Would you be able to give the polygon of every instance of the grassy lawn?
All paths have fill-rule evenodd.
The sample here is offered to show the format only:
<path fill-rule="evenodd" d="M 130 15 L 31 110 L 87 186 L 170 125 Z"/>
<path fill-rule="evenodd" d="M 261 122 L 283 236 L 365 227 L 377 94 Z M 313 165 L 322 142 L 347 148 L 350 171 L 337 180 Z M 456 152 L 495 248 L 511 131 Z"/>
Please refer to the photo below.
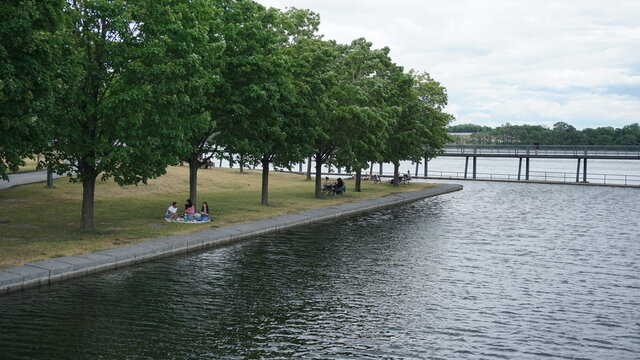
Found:
<path fill-rule="evenodd" d="M 188 197 L 188 167 L 170 167 L 164 176 L 150 181 L 147 185 L 120 187 L 111 181 L 99 182 L 96 187 L 95 210 L 96 231 L 84 233 L 79 230 L 82 190 L 81 183 L 71 183 L 62 178 L 55 181 L 56 189 L 45 189 L 42 183 L 14 187 L 0 192 L 0 268 L 12 267 L 39 260 L 102 250 L 169 235 L 189 233 L 212 228 L 250 221 L 353 201 L 383 196 L 396 192 L 416 190 L 433 185 L 414 183 L 395 188 L 387 184 L 374 184 L 364 180 L 361 193 L 354 193 L 354 181 L 346 181 L 348 190 L 344 195 L 315 199 L 312 181 L 306 181 L 304 176 L 285 173 L 272 172 L 270 177 L 269 206 L 260 206 L 261 173 L 257 171 L 246 171 L 241 175 L 237 169 L 226 169 L 200 170 L 198 180 L 198 202 L 207 201 L 214 218 L 212 222 L 203 224 L 180 224 L 164 222 L 163 215 L 172 201 L 178 201 L 180 210 Z"/>
<path fill-rule="evenodd" d="M 19 167 L 18 172 L 29 171 L 37 170 L 37 164 L 36 159 L 35 159 L 26 158 L 22 160 L 25 162 L 25 165 Z"/>

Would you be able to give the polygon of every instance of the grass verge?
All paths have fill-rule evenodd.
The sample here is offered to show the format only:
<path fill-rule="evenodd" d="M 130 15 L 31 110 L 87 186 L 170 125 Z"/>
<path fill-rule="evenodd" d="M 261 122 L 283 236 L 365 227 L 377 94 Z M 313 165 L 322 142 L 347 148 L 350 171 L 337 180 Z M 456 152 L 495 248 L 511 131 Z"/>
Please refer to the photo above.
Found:
<path fill-rule="evenodd" d="M 245 171 L 244 175 L 233 169 L 200 170 L 198 178 L 198 202 L 207 201 L 214 217 L 212 222 L 204 224 L 178 224 L 164 222 L 163 215 L 172 201 L 184 204 L 189 192 L 188 167 L 169 167 L 166 175 L 150 181 L 147 185 L 120 187 L 111 181 L 98 182 L 96 188 L 94 218 L 96 230 L 91 232 L 80 232 L 79 227 L 82 193 L 82 186 L 78 183 L 70 183 L 64 178 L 55 180 L 55 189 L 44 188 L 42 183 L 14 187 L 0 192 L 0 268 L 6 268 L 48 258 L 67 256 L 108 249 L 170 235 L 182 234 L 329 206 L 336 204 L 378 197 L 394 193 L 421 189 L 432 185 L 421 183 L 414 183 L 395 188 L 387 184 L 375 184 L 365 181 L 359 194 L 353 191 L 353 181 L 347 181 L 348 190 L 344 195 L 315 199 L 313 191 L 314 183 L 299 175 L 275 172 L 270 173 L 269 206 L 260 206 L 261 173 L 257 171 Z"/>

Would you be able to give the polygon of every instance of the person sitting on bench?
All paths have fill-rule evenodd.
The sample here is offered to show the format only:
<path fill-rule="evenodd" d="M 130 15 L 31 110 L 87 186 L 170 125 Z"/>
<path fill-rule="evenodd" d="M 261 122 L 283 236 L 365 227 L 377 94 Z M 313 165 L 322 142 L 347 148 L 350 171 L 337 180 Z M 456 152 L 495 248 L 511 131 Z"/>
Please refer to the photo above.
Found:
<path fill-rule="evenodd" d="M 323 183 L 323 190 L 333 190 L 333 184 L 329 181 L 329 177 L 325 177 L 325 181 Z"/>
<path fill-rule="evenodd" d="M 401 180 L 401 181 L 406 183 L 410 182 L 411 178 L 410 170 L 408 170 L 406 174 L 404 174 L 402 179 Z"/>
<path fill-rule="evenodd" d="M 334 186 L 334 190 L 336 195 L 342 194 L 342 193 L 346 191 L 346 186 L 341 178 L 339 178 L 338 177 L 337 182 Z"/>

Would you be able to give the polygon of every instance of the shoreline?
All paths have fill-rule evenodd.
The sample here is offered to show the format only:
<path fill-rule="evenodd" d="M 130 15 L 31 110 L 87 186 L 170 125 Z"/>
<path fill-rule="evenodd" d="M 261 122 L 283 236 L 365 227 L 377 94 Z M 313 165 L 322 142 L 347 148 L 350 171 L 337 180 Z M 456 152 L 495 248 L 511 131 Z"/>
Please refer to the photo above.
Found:
<path fill-rule="evenodd" d="M 394 206 L 462 190 L 463 186 L 452 184 L 440 184 L 436 186 L 416 191 L 395 194 L 382 197 L 341 204 L 317 209 L 303 211 L 299 213 L 264 219 L 249 223 L 244 223 L 182 235 L 178 235 L 150 240 L 140 243 L 107 250 L 65 257 L 53 258 L 34 262 L 0 271 L 0 294 L 4 294 L 39 287 L 66 280 L 90 275 L 178 254 L 223 246 L 259 236 L 265 234 L 285 230 L 304 225 Z"/>

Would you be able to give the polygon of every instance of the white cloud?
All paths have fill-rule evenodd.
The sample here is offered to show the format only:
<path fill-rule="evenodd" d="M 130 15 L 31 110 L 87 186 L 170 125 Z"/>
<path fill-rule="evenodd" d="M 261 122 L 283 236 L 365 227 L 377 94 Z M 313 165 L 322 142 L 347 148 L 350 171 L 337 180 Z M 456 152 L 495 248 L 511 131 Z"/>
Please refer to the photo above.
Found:
<path fill-rule="evenodd" d="M 365 37 L 377 47 L 390 46 L 393 60 L 409 69 L 426 70 L 449 90 L 450 105 L 447 110 L 457 116 L 457 123 L 471 122 L 493 126 L 508 122 L 551 125 L 557 121 L 564 121 L 577 127 L 622 126 L 640 121 L 640 0 L 567 0 L 561 1 L 539 0 L 491 0 L 483 1 L 465 0 L 385 1 L 363 0 L 340 1 L 336 0 L 258 0 L 267 6 L 308 8 L 321 15 L 321 34 L 345 44 L 358 37 Z"/>

